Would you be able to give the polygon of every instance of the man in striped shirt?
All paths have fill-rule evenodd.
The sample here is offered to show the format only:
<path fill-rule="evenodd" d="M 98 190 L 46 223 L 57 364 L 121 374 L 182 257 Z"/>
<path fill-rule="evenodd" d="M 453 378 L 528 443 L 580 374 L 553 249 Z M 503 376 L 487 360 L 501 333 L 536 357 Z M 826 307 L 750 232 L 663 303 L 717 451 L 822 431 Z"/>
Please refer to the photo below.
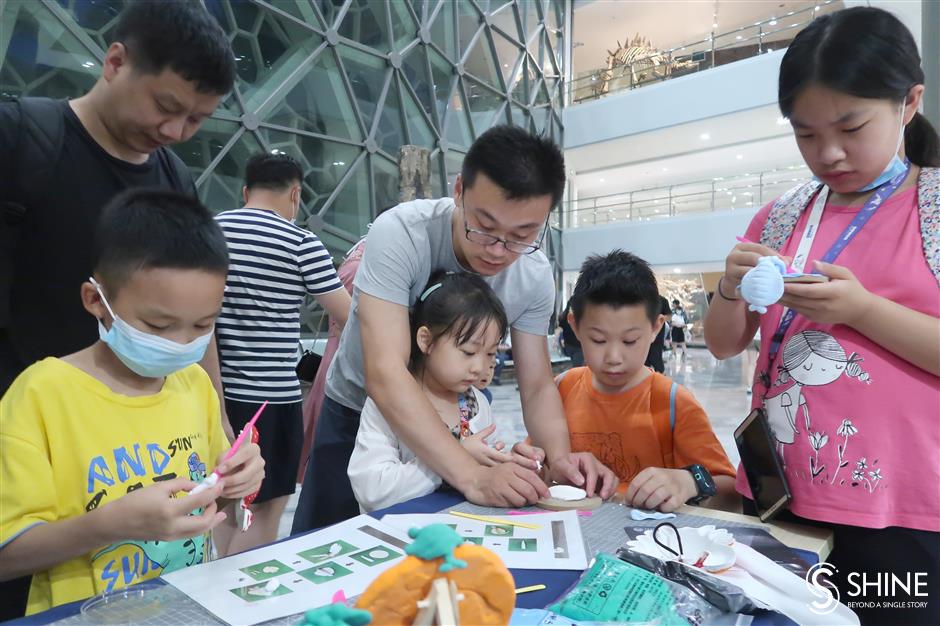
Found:
<path fill-rule="evenodd" d="M 260 154 L 251 158 L 247 165 L 243 208 L 221 213 L 216 217 L 225 234 L 231 259 L 222 312 L 216 324 L 226 414 L 234 433 L 242 428 L 265 400 L 270 403 L 258 423 L 262 456 L 266 463 L 266 478 L 252 507 L 255 518 L 248 533 L 235 532 L 234 514 L 215 530 L 217 548 L 222 555 L 232 554 L 276 540 L 279 519 L 295 487 L 303 436 L 301 387 L 295 373 L 300 330 L 300 307 L 309 292 L 338 324 L 344 325 L 349 313 L 350 297 L 337 276 L 330 255 L 316 235 L 293 224 L 300 203 L 303 172 L 297 161 L 285 154 Z"/>

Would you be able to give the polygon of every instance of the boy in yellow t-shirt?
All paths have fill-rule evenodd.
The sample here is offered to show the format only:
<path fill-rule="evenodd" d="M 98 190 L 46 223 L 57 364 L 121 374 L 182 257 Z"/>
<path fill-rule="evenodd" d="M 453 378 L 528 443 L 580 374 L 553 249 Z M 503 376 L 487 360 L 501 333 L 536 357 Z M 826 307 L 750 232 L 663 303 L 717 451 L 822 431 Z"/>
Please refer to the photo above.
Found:
<path fill-rule="evenodd" d="M 220 309 L 228 264 L 225 238 L 209 212 L 195 200 L 171 192 L 137 190 L 118 195 L 103 212 L 95 231 L 93 277 L 79 288 L 84 308 L 98 320 L 101 340 L 75 354 L 38 361 L 21 374 L 0 401 L 0 581 L 32 574 L 27 614 L 145 580 L 203 561 L 206 533 L 225 517 L 222 500 L 235 500 L 257 491 L 264 476 L 258 446 L 246 443 L 225 463 L 220 460 L 229 446 L 222 429 L 218 397 L 206 373 L 196 363 L 203 357 Z M 191 496 L 186 493 L 217 466 L 223 477 L 215 487 Z"/>

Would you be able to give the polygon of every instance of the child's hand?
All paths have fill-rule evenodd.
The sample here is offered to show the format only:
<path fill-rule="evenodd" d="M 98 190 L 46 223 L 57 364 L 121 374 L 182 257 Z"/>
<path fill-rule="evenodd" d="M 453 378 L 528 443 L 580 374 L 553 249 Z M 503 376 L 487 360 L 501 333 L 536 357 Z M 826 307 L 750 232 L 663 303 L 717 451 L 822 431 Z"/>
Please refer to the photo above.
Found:
<path fill-rule="evenodd" d="M 539 472 L 544 463 L 546 456 L 544 450 L 538 447 L 527 444 L 523 442 L 518 442 L 511 449 L 513 462 L 534 471 Z"/>
<path fill-rule="evenodd" d="M 831 281 L 824 283 L 803 284 L 793 283 L 785 285 L 784 297 L 779 302 L 813 322 L 823 324 L 845 324 L 851 326 L 869 309 L 868 301 L 872 294 L 862 285 L 850 270 L 845 267 L 816 261 L 816 270 L 829 277 Z"/>
<path fill-rule="evenodd" d="M 256 492 L 260 487 L 264 477 L 264 468 L 265 462 L 260 454 L 260 447 L 256 444 L 245 441 L 230 459 L 223 461 L 225 453 L 222 453 L 217 461 L 217 469 L 224 479 L 225 487 L 221 495 L 223 498 L 237 500 Z"/>
<path fill-rule="evenodd" d="M 584 489 L 588 497 L 599 496 L 605 500 L 613 494 L 619 483 L 619 479 L 613 471 L 602 463 L 590 452 L 570 452 L 566 455 L 549 461 L 548 483 L 570 484 Z"/>
<path fill-rule="evenodd" d="M 192 490 L 197 484 L 182 477 L 170 480 L 159 482 L 132 492 L 102 507 L 102 512 L 108 511 L 113 521 L 115 540 L 173 541 L 203 534 L 225 519 L 226 514 L 217 511 L 215 500 L 219 498 L 225 487 L 224 480 L 200 493 L 191 496 L 186 493 L 175 494 Z M 201 514 L 190 516 L 191 512 L 200 508 L 204 509 Z"/>
<path fill-rule="evenodd" d="M 687 470 L 648 467 L 637 474 L 627 489 L 624 496 L 624 502 L 631 507 L 650 510 L 658 509 L 664 512 L 673 512 L 688 500 L 698 495 L 698 491 L 691 473 Z"/>
<path fill-rule="evenodd" d="M 764 256 L 780 256 L 775 250 L 757 243 L 740 243 L 732 249 L 726 259 L 726 264 L 722 287 L 726 296 L 733 297 L 735 289 L 739 286 L 744 275 L 755 266 L 760 258 Z M 791 261 L 790 257 L 781 257 L 788 265 Z"/>
<path fill-rule="evenodd" d="M 492 466 L 513 460 L 510 455 L 501 451 L 504 447 L 503 442 L 496 442 L 492 447 L 486 442 L 487 438 L 493 434 L 496 428 L 494 423 L 479 432 L 461 440 L 461 444 L 471 455 L 478 463 L 488 466 Z"/>

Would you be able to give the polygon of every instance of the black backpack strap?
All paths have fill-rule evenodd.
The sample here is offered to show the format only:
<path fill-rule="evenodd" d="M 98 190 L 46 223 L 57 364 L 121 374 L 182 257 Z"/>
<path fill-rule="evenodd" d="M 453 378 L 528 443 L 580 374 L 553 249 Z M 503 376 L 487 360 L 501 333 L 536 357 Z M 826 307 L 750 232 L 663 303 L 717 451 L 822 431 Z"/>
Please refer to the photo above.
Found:
<path fill-rule="evenodd" d="M 11 202 L 4 207 L 9 219 L 16 219 L 16 204 L 23 212 L 35 194 L 39 194 L 51 184 L 52 174 L 59 160 L 65 135 L 65 121 L 62 117 L 62 101 L 49 98 L 27 98 L 18 98 L 17 103 L 20 113 L 20 128 L 16 148 L 17 159 L 14 168 L 15 191 Z"/>
<path fill-rule="evenodd" d="M 61 152 L 64 139 L 65 125 L 62 113 L 63 101 L 46 98 L 32 97 L 23 97 L 18 100 L 21 122 L 17 154 L 21 155 L 16 166 L 21 200 L 35 193 L 40 193 L 51 184 L 52 173 L 57 164 Z"/>

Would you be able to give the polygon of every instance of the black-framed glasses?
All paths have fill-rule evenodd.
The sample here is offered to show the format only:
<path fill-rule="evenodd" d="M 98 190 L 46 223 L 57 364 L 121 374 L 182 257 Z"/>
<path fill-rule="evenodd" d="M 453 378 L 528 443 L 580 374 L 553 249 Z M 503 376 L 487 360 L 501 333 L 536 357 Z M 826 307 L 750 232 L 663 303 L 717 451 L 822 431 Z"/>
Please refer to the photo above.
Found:
<path fill-rule="evenodd" d="M 546 232 L 548 227 L 548 219 L 538 238 L 530 243 L 508 240 L 470 227 L 468 222 L 464 199 L 461 197 L 466 238 L 470 241 L 485 246 L 489 246 L 500 242 L 508 251 L 515 254 L 526 255 L 531 254 L 540 249 Z"/>

